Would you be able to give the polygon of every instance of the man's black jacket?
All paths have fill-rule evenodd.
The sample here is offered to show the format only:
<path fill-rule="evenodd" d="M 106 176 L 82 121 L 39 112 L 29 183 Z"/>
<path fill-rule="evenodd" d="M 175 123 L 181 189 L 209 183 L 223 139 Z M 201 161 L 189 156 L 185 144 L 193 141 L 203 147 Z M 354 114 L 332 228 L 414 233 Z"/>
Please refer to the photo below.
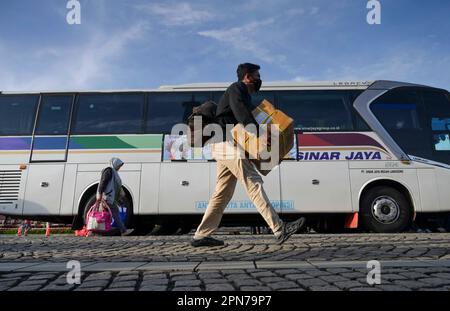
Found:
<path fill-rule="evenodd" d="M 247 86 L 242 82 L 235 82 L 229 86 L 219 101 L 216 113 L 216 121 L 222 128 L 224 132 L 224 136 L 223 141 L 225 141 L 226 133 L 226 124 L 232 124 L 233 126 L 239 123 L 245 126 L 249 124 L 255 124 L 258 130 L 258 124 L 252 114 L 252 110 L 256 107 L 252 105 L 251 96 L 248 91 Z"/>

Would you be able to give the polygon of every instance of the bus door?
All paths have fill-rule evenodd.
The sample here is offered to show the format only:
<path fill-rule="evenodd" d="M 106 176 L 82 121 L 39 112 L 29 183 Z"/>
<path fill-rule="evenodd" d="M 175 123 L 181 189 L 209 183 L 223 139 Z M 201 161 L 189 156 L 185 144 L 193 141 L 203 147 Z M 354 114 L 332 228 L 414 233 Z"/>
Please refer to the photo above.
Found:
<path fill-rule="evenodd" d="M 60 204 L 68 145 L 70 120 L 71 118 L 74 95 L 70 94 L 60 94 L 56 95 L 48 94 L 43 94 L 39 105 L 35 128 L 33 133 L 31 154 L 26 191 L 24 207 L 24 214 L 33 215 L 58 215 Z"/>
<path fill-rule="evenodd" d="M 35 94 L 1 94 L 0 97 L 0 214 L 13 215 L 22 215 L 24 194 L 28 170 L 26 169 L 30 156 L 32 134 L 37 107 L 39 96 Z"/>

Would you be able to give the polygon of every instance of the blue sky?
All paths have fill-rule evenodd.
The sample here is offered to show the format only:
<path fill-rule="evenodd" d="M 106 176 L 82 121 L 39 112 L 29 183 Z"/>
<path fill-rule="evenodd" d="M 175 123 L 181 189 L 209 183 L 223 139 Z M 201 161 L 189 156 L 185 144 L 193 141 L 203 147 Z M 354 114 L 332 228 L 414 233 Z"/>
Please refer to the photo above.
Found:
<path fill-rule="evenodd" d="M 1 0 L 0 5 L 0 90 L 39 90 L 153 88 L 159 85 L 204 82 L 227 82 L 236 80 L 235 69 L 240 62 L 260 63 L 263 81 L 364 80 L 389 79 L 420 83 L 450 89 L 450 1 L 434 0 L 382 0 L 382 25 L 367 25 L 367 0 L 240 0 L 156 1 L 132 0 L 81 0 L 81 25 L 67 25 L 66 20 L 66 0 Z"/>

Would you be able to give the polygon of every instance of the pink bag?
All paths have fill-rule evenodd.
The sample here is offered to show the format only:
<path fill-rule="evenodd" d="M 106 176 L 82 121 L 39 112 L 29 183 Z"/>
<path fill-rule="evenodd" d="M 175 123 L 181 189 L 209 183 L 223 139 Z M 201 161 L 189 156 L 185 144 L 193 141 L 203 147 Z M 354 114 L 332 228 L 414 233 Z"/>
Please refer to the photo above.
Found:
<path fill-rule="evenodd" d="M 100 202 L 96 202 L 90 209 L 87 214 L 86 221 L 86 227 L 87 231 L 100 232 L 107 232 L 111 230 L 112 220 L 112 214 L 110 209 L 108 205 L 104 199 Z"/>

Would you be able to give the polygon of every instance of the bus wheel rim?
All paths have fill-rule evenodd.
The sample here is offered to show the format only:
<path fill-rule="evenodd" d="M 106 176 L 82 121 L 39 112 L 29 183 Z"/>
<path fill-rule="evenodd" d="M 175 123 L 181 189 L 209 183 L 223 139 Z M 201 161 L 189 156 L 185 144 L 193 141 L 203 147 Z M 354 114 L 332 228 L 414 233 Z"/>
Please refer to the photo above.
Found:
<path fill-rule="evenodd" d="M 372 207 L 371 206 L 372 215 L 377 221 L 383 224 L 390 224 L 395 223 L 398 219 L 400 215 L 400 208 L 396 201 L 392 198 L 388 196 L 380 196 L 373 200 Z"/>

